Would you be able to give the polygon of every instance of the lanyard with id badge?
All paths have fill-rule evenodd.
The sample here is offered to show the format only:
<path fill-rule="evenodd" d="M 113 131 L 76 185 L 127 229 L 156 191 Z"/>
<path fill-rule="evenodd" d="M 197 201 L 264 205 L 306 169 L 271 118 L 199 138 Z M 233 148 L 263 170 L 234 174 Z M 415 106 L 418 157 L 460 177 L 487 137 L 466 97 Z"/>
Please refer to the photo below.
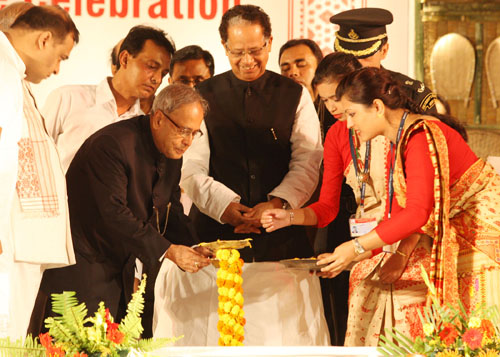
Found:
<path fill-rule="evenodd" d="M 377 226 L 377 222 L 375 218 L 363 218 L 364 212 L 364 204 L 366 192 L 366 185 L 369 179 L 369 171 L 371 151 L 371 141 L 366 142 L 366 150 L 363 171 L 361 172 L 358 159 L 360 155 L 358 150 L 354 145 L 354 130 L 350 128 L 349 137 L 350 150 L 357 180 L 361 190 L 360 201 L 360 217 L 357 217 L 355 213 L 350 217 L 349 222 L 350 233 L 353 238 L 361 236 L 368 233 Z"/>
<path fill-rule="evenodd" d="M 364 210 L 364 205 L 366 185 L 369 179 L 369 171 L 371 148 L 371 143 L 369 140 L 366 144 L 366 149 L 364 167 L 362 172 L 358 165 L 359 152 L 355 148 L 353 138 L 354 133 L 351 128 L 349 138 L 351 154 L 356 175 L 361 190 L 360 205 L 360 218 L 353 214 L 349 220 L 350 233 L 353 238 L 361 236 L 368 233 L 377 226 L 377 222 L 375 218 L 363 218 Z M 388 218 L 390 218 L 392 209 L 392 201 L 394 193 L 393 182 L 394 166 L 392 161 L 393 155 L 393 152 L 397 151 L 397 148 L 408 113 L 405 111 L 401 120 L 396 139 L 395 145 L 391 142 L 391 155 L 389 179 L 389 207 Z M 393 253 L 398 247 L 394 244 L 392 245 L 384 246 L 383 251 Z M 395 152 L 394 157 L 397 157 Z"/>
<path fill-rule="evenodd" d="M 405 111 L 400 122 L 400 126 L 399 126 L 396 139 L 396 143 L 394 145 L 391 141 L 390 150 L 390 162 L 388 190 L 389 190 L 389 204 L 388 219 L 392 218 L 391 217 L 392 207 L 392 203 L 394 195 L 394 184 L 393 186 L 394 178 L 394 168 L 397 155 L 397 149 L 401 136 L 405 121 L 408 115 L 408 111 Z M 399 245 L 399 242 L 392 243 L 394 244 L 384 246 L 383 251 L 389 253 L 395 253 Z"/>

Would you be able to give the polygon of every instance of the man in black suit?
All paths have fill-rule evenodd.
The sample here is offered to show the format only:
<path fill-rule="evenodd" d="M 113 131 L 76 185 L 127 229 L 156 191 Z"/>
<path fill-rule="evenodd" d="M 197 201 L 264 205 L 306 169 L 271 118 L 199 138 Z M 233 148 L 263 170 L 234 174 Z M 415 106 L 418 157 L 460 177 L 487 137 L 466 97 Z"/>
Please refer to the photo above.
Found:
<path fill-rule="evenodd" d="M 155 99 L 152 116 L 141 116 L 115 123 L 100 130 L 88 138 L 79 150 L 67 171 L 68 198 L 72 233 L 76 257 L 76 265 L 51 271 L 43 276 L 38 299 L 32 318 L 30 332 L 36 335 L 45 317 L 50 315 L 50 294 L 66 291 L 76 291 L 79 300 L 86 303 L 89 313 L 96 311 L 99 302 L 103 301 L 117 321 L 123 317 L 133 289 L 134 262 L 137 257 L 148 267 L 157 267 L 162 259 L 168 258 L 185 271 L 193 273 L 209 264 L 207 250 L 195 250 L 189 247 L 198 242 L 196 235 L 182 209 L 179 184 L 182 162 L 182 156 L 195 137 L 202 135 L 200 127 L 208 105 L 195 90 L 185 85 L 175 84 L 164 89 Z M 155 277 L 149 276 L 148 283 L 151 287 L 154 283 Z"/>

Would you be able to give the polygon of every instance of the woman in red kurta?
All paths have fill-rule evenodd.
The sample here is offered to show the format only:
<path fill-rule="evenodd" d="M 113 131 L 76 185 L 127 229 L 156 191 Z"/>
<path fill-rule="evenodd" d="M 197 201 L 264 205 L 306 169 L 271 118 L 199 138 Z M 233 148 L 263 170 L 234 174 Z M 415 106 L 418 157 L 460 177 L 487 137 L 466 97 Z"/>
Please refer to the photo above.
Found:
<path fill-rule="evenodd" d="M 467 310 L 471 310 L 481 303 L 500 306 L 498 287 L 500 275 L 500 178 L 491 166 L 475 156 L 469 147 L 457 132 L 446 124 L 433 117 L 410 113 L 405 109 L 406 99 L 399 88 L 385 71 L 374 68 L 364 68 L 350 74 L 340 82 L 335 95 L 340 99 L 347 118 L 347 126 L 356 131 L 361 140 L 366 141 L 378 135 L 385 135 L 397 149 L 393 175 L 395 196 L 402 209 L 369 233 L 341 245 L 332 253 L 323 255 L 317 264 L 329 264 L 321 271 L 332 276 L 337 274 L 356 258 L 360 250 L 370 250 L 395 242 L 421 229 L 433 239 L 430 276 L 437 289 L 439 299 L 455 305 L 461 300 Z"/>
<path fill-rule="evenodd" d="M 349 301 L 349 316 L 345 344 L 349 346 L 376 346 L 385 327 L 393 327 L 412 338 L 420 334 L 421 326 L 417 311 L 424 306 L 427 289 L 420 275 L 420 264 L 429 267 L 430 259 L 430 245 L 428 240 L 420 238 L 420 234 L 414 234 L 401 242 L 397 249 L 398 254 L 387 254 L 374 251 L 373 258 L 364 260 L 351 270 Z M 335 218 L 338 212 L 341 187 L 344 177 L 355 192 L 358 205 L 360 202 L 360 187 L 353 164 L 349 141 L 349 130 L 345 121 L 338 121 L 329 129 L 324 145 L 324 176 L 319 201 L 303 209 L 267 211 L 262 217 L 263 226 L 269 230 L 274 230 L 291 223 L 295 224 L 325 226 Z M 368 162 L 370 179 L 366 186 L 362 218 L 372 218 L 379 222 L 386 216 L 388 207 L 386 203 L 386 190 L 388 183 L 388 158 L 390 154 L 389 141 L 382 135 L 371 140 L 371 153 Z M 340 120 L 339 104 L 335 99 L 335 91 L 340 80 L 349 73 L 361 67 L 354 56 L 342 53 L 334 53 L 325 57 L 318 67 L 313 83 L 329 111 Z M 357 162 L 363 171 L 365 162 L 366 145 L 355 138 L 355 145 L 362 159 Z M 394 213 L 400 209 L 395 201 L 392 209 Z M 357 258 L 369 258 L 372 254 L 367 253 Z M 293 222 L 289 221 L 292 214 L 294 217 Z M 357 215 L 362 210 L 358 206 Z M 272 227 L 264 221 L 272 222 Z"/>

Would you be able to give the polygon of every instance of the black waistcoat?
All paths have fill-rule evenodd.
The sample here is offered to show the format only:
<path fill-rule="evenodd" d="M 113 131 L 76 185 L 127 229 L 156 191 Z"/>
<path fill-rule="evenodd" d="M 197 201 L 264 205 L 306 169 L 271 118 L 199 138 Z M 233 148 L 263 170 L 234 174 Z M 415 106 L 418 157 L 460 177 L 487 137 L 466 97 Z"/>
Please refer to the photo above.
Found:
<path fill-rule="evenodd" d="M 268 71 L 255 81 L 249 82 L 238 80 L 230 70 L 204 82 L 197 87 L 203 96 L 209 103 L 210 109 L 205 121 L 209 135 L 210 151 L 209 175 L 225 185 L 241 196 L 241 203 L 251 207 L 261 202 L 267 201 L 267 194 L 280 184 L 287 172 L 291 156 L 291 146 L 290 139 L 297 109 L 302 92 L 302 87 L 289 79 Z M 234 228 L 229 225 L 222 225 L 202 214 L 198 213 L 193 216 L 201 240 L 210 241 L 218 239 L 240 239 L 250 236 L 254 239 L 254 250 L 242 254 L 246 260 L 275 260 L 298 256 L 309 256 L 312 252 L 303 245 L 308 246 L 303 229 L 298 227 L 288 228 L 271 234 L 251 235 L 240 235 L 232 233 Z"/>

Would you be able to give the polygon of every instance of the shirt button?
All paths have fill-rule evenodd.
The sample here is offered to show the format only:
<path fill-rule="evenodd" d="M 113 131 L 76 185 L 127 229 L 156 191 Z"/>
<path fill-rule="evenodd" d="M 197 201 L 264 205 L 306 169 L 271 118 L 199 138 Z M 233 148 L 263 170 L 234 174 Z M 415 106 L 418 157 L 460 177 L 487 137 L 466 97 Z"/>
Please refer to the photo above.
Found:
<path fill-rule="evenodd" d="M 251 177 L 250 178 L 253 180 L 255 180 L 256 176 L 253 174 L 249 176 Z"/>

